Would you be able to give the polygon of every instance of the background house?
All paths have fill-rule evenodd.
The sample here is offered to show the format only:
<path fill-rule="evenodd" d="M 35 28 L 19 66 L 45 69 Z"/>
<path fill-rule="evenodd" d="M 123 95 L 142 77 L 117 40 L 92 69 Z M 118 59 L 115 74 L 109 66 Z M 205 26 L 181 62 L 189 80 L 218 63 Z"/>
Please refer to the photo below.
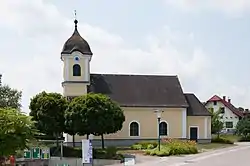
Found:
<path fill-rule="evenodd" d="M 222 98 L 216 95 L 215 95 L 212 97 L 206 102 L 205 103 L 206 108 L 212 111 L 216 111 L 214 112 L 221 110 L 221 121 L 225 122 L 224 123 L 224 130 L 227 132 L 234 132 L 237 124 L 240 119 L 244 116 L 244 112 L 241 111 L 233 105 L 231 100 L 230 98 L 226 99 L 226 96 L 223 96 Z"/>
<path fill-rule="evenodd" d="M 116 145 L 117 146 L 128 146 L 136 142 L 144 140 L 156 140 L 160 131 L 161 137 L 196 140 L 200 142 L 211 142 L 211 118 L 210 114 L 203 104 L 198 99 L 194 94 L 184 94 L 181 85 L 177 76 L 141 75 L 115 74 L 90 74 L 90 63 L 93 54 L 88 43 L 80 35 L 77 29 L 77 20 L 75 20 L 75 30 L 71 37 L 65 43 L 61 55 L 61 59 L 64 64 L 63 74 L 64 80 L 62 83 L 64 97 L 71 98 L 89 93 L 89 92 L 105 94 L 118 103 L 122 108 L 126 117 L 122 130 L 116 133 L 104 136 L 106 146 Z M 157 118 L 154 112 L 156 110 L 162 111 L 160 126 L 158 126 Z M 94 137 L 93 144 L 97 145 L 101 143 L 100 137 Z M 80 142 L 85 137 L 75 136 L 76 142 Z M 72 142 L 72 137 L 66 134 L 66 142 Z"/>

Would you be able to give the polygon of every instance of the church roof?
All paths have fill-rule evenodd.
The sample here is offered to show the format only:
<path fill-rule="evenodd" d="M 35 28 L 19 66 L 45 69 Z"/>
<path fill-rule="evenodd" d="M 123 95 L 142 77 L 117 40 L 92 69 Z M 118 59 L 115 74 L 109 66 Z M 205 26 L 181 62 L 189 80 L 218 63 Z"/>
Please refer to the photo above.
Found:
<path fill-rule="evenodd" d="M 168 76 L 146 75 L 127 75 L 105 74 L 91 74 L 91 83 L 88 88 L 88 92 L 100 93 L 108 95 L 112 99 L 117 102 L 124 107 L 188 107 L 188 104 L 183 93 L 183 91 L 177 76 Z"/>
<path fill-rule="evenodd" d="M 85 39 L 83 39 L 77 29 L 77 25 L 78 21 L 76 20 L 74 21 L 75 25 L 75 29 L 72 35 L 65 43 L 62 50 L 61 54 L 70 54 L 75 51 L 78 51 L 82 53 L 83 54 L 87 55 L 91 55 L 93 54 L 91 50 L 89 45 Z"/>
<path fill-rule="evenodd" d="M 190 116 L 209 116 L 211 115 L 209 111 L 206 108 L 194 94 L 188 93 L 186 94 L 184 94 L 187 101 L 189 105 L 189 107 L 187 109 L 187 115 Z"/>

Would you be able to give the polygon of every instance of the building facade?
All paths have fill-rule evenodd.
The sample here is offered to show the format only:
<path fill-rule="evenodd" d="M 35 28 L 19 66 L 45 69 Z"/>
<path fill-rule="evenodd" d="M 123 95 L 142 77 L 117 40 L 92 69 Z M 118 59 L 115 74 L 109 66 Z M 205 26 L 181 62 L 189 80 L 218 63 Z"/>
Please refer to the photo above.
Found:
<path fill-rule="evenodd" d="M 236 128 L 236 126 L 239 120 L 244 116 L 242 112 L 232 104 L 232 102 L 230 98 L 226 99 L 226 96 L 223 96 L 222 98 L 216 95 L 215 95 L 209 99 L 205 104 L 206 108 L 210 110 L 215 112 L 217 111 L 221 111 L 220 118 L 221 116 L 221 120 L 224 124 L 224 127 L 223 132 L 234 132 Z"/>

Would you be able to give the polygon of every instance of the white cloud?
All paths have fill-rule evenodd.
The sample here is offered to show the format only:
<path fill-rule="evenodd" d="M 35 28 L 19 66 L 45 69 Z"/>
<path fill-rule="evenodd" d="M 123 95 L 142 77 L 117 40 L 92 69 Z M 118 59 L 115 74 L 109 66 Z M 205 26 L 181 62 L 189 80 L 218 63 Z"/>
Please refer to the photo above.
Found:
<path fill-rule="evenodd" d="M 185 11 L 192 12 L 202 11 L 207 10 L 213 10 L 222 12 L 226 14 L 234 17 L 241 16 L 244 12 L 248 12 L 250 8 L 250 1 L 248 0 L 165 0 L 167 3 L 167 5 L 171 5 L 179 8 Z"/>
<path fill-rule="evenodd" d="M 3 82 L 23 91 L 23 101 L 24 111 L 28 112 L 28 105 L 31 97 L 42 90 L 62 92 L 61 82 L 62 80 L 62 63 L 60 60 L 60 54 L 63 44 L 73 32 L 73 21 L 69 18 L 64 17 L 53 4 L 46 3 L 41 0 L 32 1 L 28 0 L 16 1 L 18 0 L 2 0 L 0 4 L 0 34 L 2 38 L 0 42 L 1 57 L 0 66 L 0 73 L 3 73 Z M 195 36 L 193 33 L 189 34 L 184 34 L 173 30 L 168 27 L 163 27 L 161 31 L 156 34 L 150 34 L 145 37 L 144 48 L 129 48 L 123 38 L 119 35 L 110 33 L 100 27 L 96 27 L 83 23 L 80 19 L 79 30 L 82 35 L 89 43 L 94 54 L 91 63 L 91 71 L 97 73 L 133 73 L 156 74 L 169 74 L 178 75 L 185 90 L 193 91 L 205 100 L 214 91 L 215 85 L 208 81 L 208 77 L 212 77 L 211 64 L 210 60 L 202 48 L 195 44 Z M 230 95 L 234 94 L 231 90 L 225 92 L 232 92 Z"/>

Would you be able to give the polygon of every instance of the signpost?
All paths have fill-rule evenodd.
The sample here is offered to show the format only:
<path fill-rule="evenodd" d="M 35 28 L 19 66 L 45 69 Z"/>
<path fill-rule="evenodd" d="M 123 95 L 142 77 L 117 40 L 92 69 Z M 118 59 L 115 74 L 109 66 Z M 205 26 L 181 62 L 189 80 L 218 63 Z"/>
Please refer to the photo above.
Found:
<path fill-rule="evenodd" d="M 33 148 L 32 151 L 32 158 L 35 159 L 40 159 L 41 158 L 41 154 L 40 154 L 41 152 L 40 148 L 36 147 L 37 148 Z"/>
<path fill-rule="evenodd" d="M 82 163 L 85 164 L 92 164 L 93 160 L 93 156 L 92 151 L 93 151 L 92 146 L 92 141 L 90 140 L 82 140 Z"/>
<path fill-rule="evenodd" d="M 38 147 L 34 147 L 36 148 L 32 148 L 31 150 L 24 150 L 24 159 L 43 159 L 47 160 L 45 159 L 50 159 L 51 155 L 50 157 L 50 150 L 49 148 L 45 149 L 42 149 L 42 150 Z"/>
<path fill-rule="evenodd" d="M 24 150 L 24 159 L 31 159 L 31 150 Z"/>
<path fill-rule="evenodd" d="M 50 149 L 42 149 L 41 158 L 42 159 L 50 159 Z"/>

